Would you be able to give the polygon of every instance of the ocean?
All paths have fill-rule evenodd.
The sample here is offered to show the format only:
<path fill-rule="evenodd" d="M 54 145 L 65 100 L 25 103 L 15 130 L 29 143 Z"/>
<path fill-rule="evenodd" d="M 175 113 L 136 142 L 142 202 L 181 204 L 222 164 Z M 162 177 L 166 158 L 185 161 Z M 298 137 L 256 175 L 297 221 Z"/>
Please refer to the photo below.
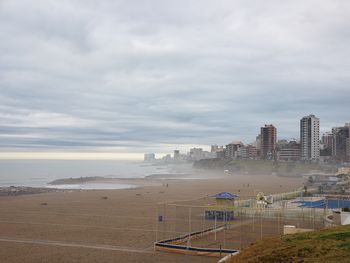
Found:
<path fill-rule="evenodd" d="M 94 161 L 88 160 L 0 160 L 0 187 L 17 186 L 42 187 L 53 187 L 47 184 L 56 179 L 100 176 L 110 178 L 143 178 L 150 175 L 174 174 L 179 172 L 175 166 L 169 165 L 154 165 L 140 161 L 104 161 L 98 160 Z M 76 184 L 68 185 L 54 186 L 55 188 L 76 189 L 119 189 L 132 187 L 131 185 L 121 184 L 112 184 L 86 183 L 78 185 Z"/>

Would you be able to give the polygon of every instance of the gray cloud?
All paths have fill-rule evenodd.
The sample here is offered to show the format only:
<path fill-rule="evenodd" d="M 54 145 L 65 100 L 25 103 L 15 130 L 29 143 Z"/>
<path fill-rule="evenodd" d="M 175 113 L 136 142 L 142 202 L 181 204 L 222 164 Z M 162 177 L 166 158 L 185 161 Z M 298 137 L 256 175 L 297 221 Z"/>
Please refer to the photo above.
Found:
<path fill-rule="evenodd" d="M 255 138 L 261 125 L 271 122 L 277 126 L 280 139 L 298 137 L 299 118 L 312 112 L 321 118 L 322 132 L 349 120 L 350 82 L 350 33 L 350 3 L 338 0 L 306 1 L 218 1 L 65 1 L 15 1 L 5 0 L 0 2 L 0 145 L 2 150 L 109 150 L 131 152 L 168 150 L 174 145 L 225 143 L 237 139 L 249 142 Z"/>

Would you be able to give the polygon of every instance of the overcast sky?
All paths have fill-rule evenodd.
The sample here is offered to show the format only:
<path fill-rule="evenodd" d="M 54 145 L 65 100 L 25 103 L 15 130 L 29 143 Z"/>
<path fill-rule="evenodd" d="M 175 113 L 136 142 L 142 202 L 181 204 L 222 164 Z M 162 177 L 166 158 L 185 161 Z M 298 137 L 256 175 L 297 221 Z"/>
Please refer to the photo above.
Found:
<path fill-rule="evenodd" d="M 234 140 L 253 142 L 262 124 L 271 123 L 277 127 L 279 138 L 299 138 L 299 118 L 312 113 L 320 118 L 322 132 L 350 121 L 350 0 L 299 0 L 282 1 L 278 0 L 180 1 L 96 1 L 0 0 L 0 152 L 42 151 L 127 152 L 167 152 L 175 148 L 185 149 L 194 145 L 226 144 Z"/>

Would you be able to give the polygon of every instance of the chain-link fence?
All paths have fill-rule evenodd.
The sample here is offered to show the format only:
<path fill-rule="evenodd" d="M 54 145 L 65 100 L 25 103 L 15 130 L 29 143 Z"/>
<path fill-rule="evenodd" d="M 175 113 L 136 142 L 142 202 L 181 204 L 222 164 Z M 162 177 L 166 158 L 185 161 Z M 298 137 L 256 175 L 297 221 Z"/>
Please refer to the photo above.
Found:
<path fill-rule="evenodd" d="M 157 222 L 156 239 L 158 243 L 165 240 L 170 240 L 174 243 L 189 247 L 216 248 L 225 249 L 241 249 L 258 240 L 267 237 L 282 235 L 285 228 L 293 226 L 298 231 L 304 231 L 325 228 L 325 217 L 328 213 L 327 209 L 300 207 L 289 199 L 295 196 L 286 194 L 283 196 L 288 196 L 288 200 L 282 199 L 283 195 L 275 201 L 273 205 L 265 207 L 259 207 L 255 198 L 225 202 L 218 202 L 214 199 L 209 197 L 196 200 L 183 201 L 163 204 L 159 204 L 157 208 Z M 182 236 L 186 238 L 177 238 Z"/>

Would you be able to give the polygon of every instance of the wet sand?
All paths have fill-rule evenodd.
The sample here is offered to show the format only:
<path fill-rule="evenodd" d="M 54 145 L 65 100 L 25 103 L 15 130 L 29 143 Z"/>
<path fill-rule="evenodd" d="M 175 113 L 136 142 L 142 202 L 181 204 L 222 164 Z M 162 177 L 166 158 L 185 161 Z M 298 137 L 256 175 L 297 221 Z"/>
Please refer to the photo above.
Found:
<path fill-rule="evenodd" d="M 0 254 L 1 262 L 129 262 L 217 262 L 217 258 L 212 258 L 171 254 L 153 251 L 153 243 L 156 239 L 156 203 L 162 202 L 200 198 L 209 195 L 224 191 L 238 194 L 242 197 L 251 196 L 260 190 L 267 194 L 294 190 L 302 185 L 302 178 L 285 178 L 269 175 L 262 176 L 242 175 L 231 175 L 211 179 L 165 180 L 149 179 L 143 185 L 142 180 L 134 182 L 140 186 L 134 189 L 112 190 L 92 190 L 57 192 L 18 196 L 0 196 Z"/>

